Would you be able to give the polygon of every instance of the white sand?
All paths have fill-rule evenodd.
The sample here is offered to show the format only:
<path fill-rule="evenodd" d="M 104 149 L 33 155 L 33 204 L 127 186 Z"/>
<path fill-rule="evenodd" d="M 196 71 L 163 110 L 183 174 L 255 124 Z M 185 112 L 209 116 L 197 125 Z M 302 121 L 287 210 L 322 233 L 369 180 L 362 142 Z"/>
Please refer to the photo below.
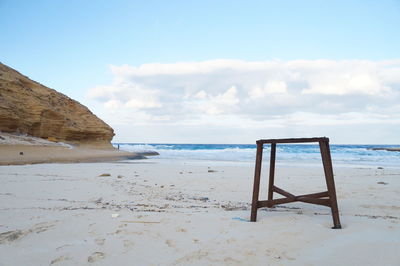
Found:
<path fill-rule="evenodd" d="M 329 207 L 298 203 L 286 204 L 271 210 L 260 209 L 257 223 L 246 222 L 249 218 L 254 166 L 246 163 L 190 162 L 151 159 L 126 162 L 67 164 L 46 164 L 15 166 L 0 166 L 0 265 L 244 265 L 400 265 L 400 168 L 334 168 L 342 230 L 331 230 L 332 220 Z M 295 194 L 325 191 L 322 168 L 293 168 L 287 167 L 277 167 L 277 185 Z M 266 191 L 266 168 L 262 179 Z M 112 176 L 98 176 L 107 173 Z"/>

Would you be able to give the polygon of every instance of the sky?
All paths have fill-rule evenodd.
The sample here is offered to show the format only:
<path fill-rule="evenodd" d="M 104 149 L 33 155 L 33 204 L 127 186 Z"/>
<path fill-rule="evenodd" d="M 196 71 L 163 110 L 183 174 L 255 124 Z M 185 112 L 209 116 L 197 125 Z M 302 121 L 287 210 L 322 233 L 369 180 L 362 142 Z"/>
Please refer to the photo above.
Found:
<path fill-rule="evenodd" d="M 164 1 L 82 1 L 40 0 L 34 1 L 0 0 L 0 61 L 34 80 L 65 94 L 85 105 L 115 130 L 114 142 L 177 143 L 254 143 L 257 139 L 274 138 L 328 136 L 333 144 L 400 144 L 400 0 L 364 1 L 251 1 L 198 0 Z"/>

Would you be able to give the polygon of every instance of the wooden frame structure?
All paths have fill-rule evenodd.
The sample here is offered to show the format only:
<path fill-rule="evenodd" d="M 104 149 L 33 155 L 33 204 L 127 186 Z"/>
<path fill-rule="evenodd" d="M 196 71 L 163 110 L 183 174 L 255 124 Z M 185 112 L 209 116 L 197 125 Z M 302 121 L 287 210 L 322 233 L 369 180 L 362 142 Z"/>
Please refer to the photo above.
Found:
<path fill-rule="evenodd" d="M 340 229 L 341 227 L 338 208 L 334 181 L 332 164 L 329 143 L 329 138 L 323 137 L 318 138 L 301 138 L 279 139 L 264 139 L 256 141 L 257 147 L 253 192 L 251 215 L 251 221 L 256 222 L 258 208 L 267 207 L 271 208 L 276 205 L 299 201 L 302 202 L 326 206 L 331 208 L 332 216 L 334 225 L 332 229 Z M 315 142 L 319 143 L 320 150 L 325 176 L 327 191 L 296 196 L 274 185 L 276 150 L 277 143 L 310 143 Z M 268 200 L 259 200 L 259 193 L 263 150 L 264 144 L 271 144 L 271 150 L 269 174 Z M 275 192 L 285 197 L 286 198 L 273 199 L 273 193 Z"/>

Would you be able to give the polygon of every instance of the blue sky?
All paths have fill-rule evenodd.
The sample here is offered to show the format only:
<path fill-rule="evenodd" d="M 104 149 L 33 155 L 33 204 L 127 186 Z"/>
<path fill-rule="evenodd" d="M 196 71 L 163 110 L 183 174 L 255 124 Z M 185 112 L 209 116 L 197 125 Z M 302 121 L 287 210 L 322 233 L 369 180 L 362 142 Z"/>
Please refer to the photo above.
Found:
<path fill-rule="evenodd" d="M 116 130 L 116 141 L 177 142 L 229 142 L 252 143 L 257 137 L 276 137 L 326 135 L 341 143 L 400 143 L 398 107 L 400 83 L 395 77 L 399 75 L 400 43 L 400 1 L 17 1 L 0 0 L 0 61 L 14 68 L 33 79 L 64 93 L 86 105 Z M 292 97 L 310 104 L 286 106 L 282 103 Z M 331 113 L 325 108 L 329 104 L 335 111 Z M 196 69 L 189 74 L 181 68 Z M 349 134 L 342 133 L 345 128 L 352 128 Z M 268 62 L 274 65 L 278 72 L 272 70 Z M 325 107 L 318 107 L 320 102 L 326 102 Z M 256 66 L 254 62 L 264 62 L 262 66 Z M 166 68 L 171 69 L 167 74 L 162 70 Z M 264 103 L 256 101 L 265 97 Z M 137 104 L 142 100 L 149 104 Z M 183 117 L 181 111 L 189 115 Z M 274 125 L 267 128 L 263 124 Z"/>

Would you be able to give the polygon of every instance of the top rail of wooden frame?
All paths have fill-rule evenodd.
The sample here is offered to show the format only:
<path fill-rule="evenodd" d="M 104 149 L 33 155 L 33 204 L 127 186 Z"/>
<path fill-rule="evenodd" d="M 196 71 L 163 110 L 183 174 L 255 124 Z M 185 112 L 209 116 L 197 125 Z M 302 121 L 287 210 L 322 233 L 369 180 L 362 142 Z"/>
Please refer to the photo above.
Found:
<path fill-rule="evenodd" d="M 312 138 L 296 138 L 278 139 L 263 139 L 256 141 L 257 144 L 278 143 L 301 143 L 318 142 L 322 141 L 327 142 L 329 142 L 329 138 L 325 137 L 316 137 Z"/>

